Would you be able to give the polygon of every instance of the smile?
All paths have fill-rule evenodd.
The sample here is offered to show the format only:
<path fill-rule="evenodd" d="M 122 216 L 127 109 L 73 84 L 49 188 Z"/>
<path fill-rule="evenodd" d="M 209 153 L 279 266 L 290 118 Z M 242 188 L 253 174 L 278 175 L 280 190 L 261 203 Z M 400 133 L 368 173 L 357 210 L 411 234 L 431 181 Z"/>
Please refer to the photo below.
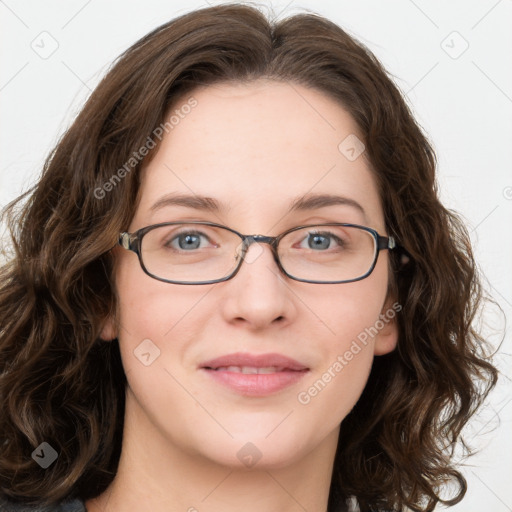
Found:
<path fill-rule="evenodd" d="M 244 367 L 236 366 L 227 366 L 225 367 L 219 367 L 214 370 L 217 371 L 225 371 L 238 373 L 249 374 L 270 374 L 278 372 L 282 372 L 286 369 L 282 367 L 256 367 L 242 366 Z"/>

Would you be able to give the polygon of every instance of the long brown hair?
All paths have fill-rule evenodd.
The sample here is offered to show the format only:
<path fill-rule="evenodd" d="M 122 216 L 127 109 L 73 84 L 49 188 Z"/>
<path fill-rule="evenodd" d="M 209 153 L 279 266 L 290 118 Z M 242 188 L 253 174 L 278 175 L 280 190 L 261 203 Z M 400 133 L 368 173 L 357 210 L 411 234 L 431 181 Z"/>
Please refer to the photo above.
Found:
<path fill-rule="evenodd" d="M 38 184 L 7 206 L 2 214 L 10 226 L 12 255 L 0 271 L 0 494 L 28 504 L 45 504 L 76 496 L 86 500 L 100 494 L 114 478 L 119 459 L 123 426 L 125 379 L 117 343 L 105 343 L 99 337 L 103 321 L 117 306 L 111 249 L 120 231 L 127 228 L 138 204 L 141 166 L 152 154 L 125 167 L 159 126 L 165 126 L 167 113 L 177 98 L 192 92 L 199 85 L 266 78 L 313 87 L 340 102 L 358 124 L 379 189 L 388 233 L 393 234 L 403 249 L 393 262 L 392 285 L 400 305 L 398 350 L 375 359 L 369 381 L 357 405 L 342 422 L 329 499 L 329 511 L 354 496 L 363 512 L 379 508 L 431 511 L 438 502 L 457 503 L 467 490 L 465 480 L 451 463 L 451 454 L 464 426 L 495 383 L 498 374 L 486 356 L 487 343 L 471 325 L 482 302 L 482 291 L 467 232 L 458 216 L 441 205 L 436 191 L 436 156 L 399 91 L 374 55 L 337 25 L 316 14 L 298 14 L 278 22 L 267 19 L 256 7 L 223 5 L 190 12 L 159 27 L 124 52 L 91 95 L 81 112 L 47 159 Z M 29 455 L 44 440 L 59 451 L 58 462 L 44 470 Z M 448 483 L 457 484 L 454 498 L 442 501 L 442 493 Z"/>

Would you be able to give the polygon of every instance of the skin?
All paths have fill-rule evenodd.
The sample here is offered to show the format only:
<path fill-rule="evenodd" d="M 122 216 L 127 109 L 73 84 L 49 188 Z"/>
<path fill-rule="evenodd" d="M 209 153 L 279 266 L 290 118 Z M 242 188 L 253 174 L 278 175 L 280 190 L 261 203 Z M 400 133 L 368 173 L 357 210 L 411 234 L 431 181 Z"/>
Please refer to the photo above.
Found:
<path fill-rule="evenodd" d="M 340 423 L 359 399 L 367 380 L 374 356 L 393 351 L 398 337 L 394 321 L 388 322 L 308 404 L 301 404 L 296 396 L 317 381 L 360 334 L 394 303 L 388 295 L 388 251 L 381 252 L 372 275 L 358 282 L 331 285 L 303 283 L 292 280 L 280 273 L 268 245 L 252 245 L 239 273 L 227 282 L 195 286 L 168 284 L 151 278 L 142 271 L 135 253 L 116 247 L 116 285 L 119 298 L 118 319 L 108 319 L 101 336 L 106 340 L 117 337 L 128 381 L 122 455 L 117 476 L 105 493 L 85 504 L 89 512 L 104 511 L 162 511 L 325 511 Z M 318 91 L 293 84 L 259 80 L 250 84 L 221 84 L 194 90 L 197 106 L 166 136 L 143 174 L 140 201 L 128 231 L 161 222 L 180 220 L 202 220 L 224 224 L 245 234 L 276 235 L 293 226 L 318 222 L 350 222 L 365 225 L 387 235 L 375 181 L 364 155 L 350 162 L 337 147 L 349 135 L 360 133 L 354 121 L 340 104 Z M 220 385 L 197 369 L 202 361 L 234 352 L 263 353 L 278 352 L 304 363 L 311 371 L 299 382 L 269 397 L 246 397 Z M 304 212 L 287 213 L 287 205 L 296 197 L 310 192 L 338 194 L 360 202 L 366 215 L 349 205 L 337 205 Z M 171 205 L 151 214 L 150 206 L 168 192 L 204 195 L 221 201 L 225 210 L 215 213 Z M 132 351 L 148 337 L 162 351 L 150 366 L 143 366 Z M 249 469 L 236 454 L 249 441 L 262 453 L 258 462 Z"/>

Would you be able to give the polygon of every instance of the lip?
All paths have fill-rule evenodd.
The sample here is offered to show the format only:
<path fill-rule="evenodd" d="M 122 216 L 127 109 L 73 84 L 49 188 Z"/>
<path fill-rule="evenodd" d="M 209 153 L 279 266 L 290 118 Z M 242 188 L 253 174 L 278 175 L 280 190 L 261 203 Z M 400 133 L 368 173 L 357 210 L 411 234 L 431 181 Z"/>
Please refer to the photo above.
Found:
<path fill-rule="evenodd" d="M 299 371 L 310 369 L 308 367 L 293 359 L 277 353 L 257 354 L 243 353 L 239 352 L 230 354 L 206 361 L 200 364 L 200 368 L 210 368 L 215 369 L 220 367 L 233 366 L 249 366 L 258 368 L 267 367 L 282 367 L 288 370 Z"/>
<path fill-rule="evenodd" d="M 199 369 L 207 374 L 217 382 L 244 396 L 266 396 L 278 392 L 302 379 L 310 371 L 307 366 L 289 357 L 276 353 L 260 354 L 234 353 L 203 362 L 199 365 Z M 217 367 L 242 366 L 258 368 L 271 367 L 277 367 L 281 371 L 265 374 L 246 374 L 225 370 L 216 370 Z"/>

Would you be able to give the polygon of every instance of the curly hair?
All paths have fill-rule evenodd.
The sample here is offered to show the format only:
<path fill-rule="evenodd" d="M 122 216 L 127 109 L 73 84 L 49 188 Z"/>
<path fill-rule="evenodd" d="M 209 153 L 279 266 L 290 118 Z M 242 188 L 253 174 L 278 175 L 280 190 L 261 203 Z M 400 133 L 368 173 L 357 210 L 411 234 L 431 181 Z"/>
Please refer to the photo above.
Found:
<path fill-rule="evenodd" d="M 450 505 L 461 501 L 466 491 L 465 479 L 452 463 L 454 447 L 461 442 L 461 431 L 497 381 L 497 372 L 486 353 L 490 345 L 474 326 L 474 318 L 485 299 L 466 228 L 460 217 L 440 204 L 436 182 L 436 155 L 396 85 L 374 55 L 336 24 L 314 13 L 301 13 L 279 21 L 270 20 L 256 7 L 231 4 L 192 11 L 158 27 L 123 53 L 111 67 L 47 159 L 37 185 L 7 205 L 2 214 L 9 228 L 12 253 L 0 270 L 0 495 L 29 504 L 52 504 L 66 498 L 90 499 L 102 493 L 114 478 L 121 450 L 126 380 L 117 343 L 104 343 L 99 337 L 104 320 L 118 309 L 111 250 L 120 232 L 129 224 L 139 201 L 141 166 L 149 161 L 151 153 L 123 174 L 122 183 L 112 182 L 113 173 L 143 146 L 177 99 L 198 86 L 224 82 L 248 83 L 261 77 L 314 88 L 339 102 L 352 116 L 363 135 L 368 161 L 379 189 L 387 229 L 404 249 L 392 261 L 391 285 L 403 309 L 398 318 L 399 340 L 395 352 L 375 358 L 368 383 L 356 406 L 342 422 L 329 496 L 329 512 L 353 497 L 363 512 L 377 509 L 431 511 L 440 502 Z M 31 453 L 43 440 L 58 448 L 58 463 L 44 470 L 32 461 Z M 457 493 L 450 500 L 441 496 L 447 484 L 455 484 Z M 98 194 L 106 182 L 112 183 L 108 194 Z"/>

